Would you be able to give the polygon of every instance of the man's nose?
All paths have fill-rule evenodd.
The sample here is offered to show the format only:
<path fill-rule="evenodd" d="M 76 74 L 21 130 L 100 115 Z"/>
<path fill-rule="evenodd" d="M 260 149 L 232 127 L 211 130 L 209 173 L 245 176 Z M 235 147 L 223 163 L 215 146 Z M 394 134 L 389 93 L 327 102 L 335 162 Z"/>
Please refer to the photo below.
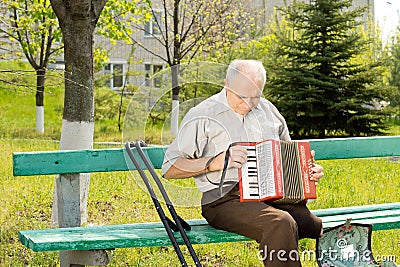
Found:
<path fill-rule="evenodd" d="M 249 103 L 248 101 L 248 105 L 251 107 L 249 108 L 253 108 L 257 106 L 259 102 L 259 100 L 257 99 L 250 98 Z"/>

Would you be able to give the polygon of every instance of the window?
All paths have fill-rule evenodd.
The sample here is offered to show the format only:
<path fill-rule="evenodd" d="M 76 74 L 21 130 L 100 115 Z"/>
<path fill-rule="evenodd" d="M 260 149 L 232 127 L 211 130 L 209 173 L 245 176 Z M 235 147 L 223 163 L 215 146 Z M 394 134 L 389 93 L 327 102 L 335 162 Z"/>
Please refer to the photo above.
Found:
<path fill-rule="evenodd" d="M 123 85 L 123 65 L 121 64 L 114 64 L 113 67 L 114 67 L 113 72 L 113 78 L 112 76 L 113 83 L 113 87 L 122 87 Z"/>
<path fill-rule="evenodd" d="M 151 69 L 152 65 L 150 64 L 145 64 L 145 85 L 147 86 L 151 86 L 151 82 L 150 78 L 152 75 L 152 71 Z"/>
<path fill-rule="evenodd" d="M 163 66 L 161 65 L 145 64 L 145 82 L 146 86 L 162 87 L 161 86 L 162 82 L 162 78 L 161 75 L 154 75 L 157 73 L 162 70 Z"/>
<path fill-rule="evenodd" d="M 111 74 L 111 77 L 108 83 L 110 88 L 112 89 L 122 87 L 124 83 L 125 78 L 123 70 L 123 64 L 119 64 L 109 63 L 104 66 L 104 73 L 107 74 Z"/>
<path fill-rule="evenodd" d="M 144 36 L 147 37 L 156 37 L 161 35 L 160 29 L 162 24 L 162 19 L 161 12 L 154 11 L 153 16 L 150 20 L 146 22 L 144 30 Z"/>

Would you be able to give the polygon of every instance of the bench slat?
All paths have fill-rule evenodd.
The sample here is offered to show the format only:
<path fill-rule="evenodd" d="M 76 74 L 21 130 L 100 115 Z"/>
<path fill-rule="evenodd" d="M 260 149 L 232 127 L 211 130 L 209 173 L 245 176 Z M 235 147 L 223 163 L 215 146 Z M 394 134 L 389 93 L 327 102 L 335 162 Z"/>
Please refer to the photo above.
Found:
<path fill-rule="evenodd" d="M 400 136 L 386 136 L 384 137 L 381 136 L 377 137 L 365 137 L 343 138 L 320 139 L 310 140 L 310 147 L 316 151 L 315 160 L 325 159 L 323 160 L 332 159 L 364 158 L 373 157 L 400 156 Z"/>
<path fill-rule="evenodd" d="M 346 214 L 358 213 L 367 212 L 379 211 L 392 210 L 400 210 L 400 202 L 395 202 L 391 203 L 375 204 L 368 205 L 356 206 L 352 206 L 336 208 L 323 209 L 313 210 L 312 212 L 316 215 L 320 217 L 321 217 Z"/>
<path fill-rule="evenodd" d="M 64 151 L 25 152 L 17 153 L 13 153 L 13 176 L 20 176 L 43 175 L 56 174 L 79 173 L 101 172 L 135 170 L 135 166 L 130 161 L 126 162 L 127 157 L 125 149 L 121 148 L 113 149 L 104 149 Z M 145 147 L 143 150 L 149 157 L 155 169 L 161 168 L 166 147 Z M 142 169 L 147 169 L 143 163 Z M 136 154 L 135 148 L 131 150 Z"/>
<path fill-rule="evenodd" d="M 159 224 L 155 224 L 151 229 L 147 224 L 145 228 L 140 228 L 140 224 L 116 225 L 110 229 L 106 226 L 82 227 L 76 232 L 76 228 L 58 228 L 43 230 L 37 230 L 19 231 L 19 240 L 27 247 L 37 252 L 42 251 L 71 250 L 111 249 L 116 248 L 142 247 L 159 246 L 169 246 L 171 243 L 164 228 Z M 204 220 L 203 224 L 192 226 L 192 230 L 187 232 L 189 238 L 193 244 L 201 244 L 217 242 L 229 242 L 251 240 L 247 238 L 236 234 L 215 229 L 210 226 Z M 178 233 L 175 233 L 177 240 L 180 244 L 184 244 L 182 239 Z"/>
<path fill-rule="evenodd" d="M 324 220 L 331 222 L 340 221 L 344 221 L 348 218 L 357 219 L 362 218 L 360 219 L 371 218 L 390 217 L 394 217 L 399 216 L 400 218 L 400 210 L 387 210 L 383 211 L 365 212 L 348 214 L 336 215 L 332 215 L 324 217 Z"/>
<path fill-rule="evenodd" d="M 34 251 L 80 250 L 103 249 L 157 246 L 163 246 L 172 245 L 161 222 L 154 222 L 152 223 L 145 223 L 118 225 L 68 228 L 59 228 L 40 230 L 35 230 L 19 231 L 19 240 L 26 246 Z M 353 218 L 352 222 L 372 224 L 374 230 L 383 230 L 400 228 L 400 210 L 399 203 L 393 203 L 393 206 L 399 206 L 395 209 L 379 211 L 374 210 L 368 212 L 362 209 L 354 210 L 348 210 L 352 207 L 329 209 L 323 211 L 327 214 L 321 217 L 324 223 L 324 228 L 330 228 L 345 222 L 348 217 Z M 190 239 L 193 244 L 200 244 L 226 242 L 246 241 L 250 239 L 239 235 L 215 229 L 209 225 L 204 219 L 188 220 L 188 223 L 192 226 L 192 230 L 187 232 Z M 337 215 L 338 209 L 342 209 L 350 212 L 346 214 Z M 183 241 L 178 233 L 175 234 L 179 243 L 183 245 Z M 333 210 L 333 214 L 328 214 L 329 210 Z M 371 205 L 366 206 L 371 210 Z M 378 207 L 383 205 L 379 204 Z"/>
<path fill-rule="evenodd" d="M 382 230 L 399 229 L 400 227 L 400 217 L 396 215 L 396 217 L 372 218 L 366 219 L 358 219 L 352 220 L 352 223 L 357 223 L 370 224 L 374 227 L 371 228 L 375 231 Z M 326 222 L 328 223 L 324 224 L 324 229 L 328 229 L 336 226 L 340 223 L 334 222 Z M 340 224 L 341 224 L 345 222 L 346 221 L 342 221 Z"/>
<path fill-rule="evenodd" d="M 117 171 L 124 171 L 135 168 L 130 162 L 126 163 L 125 153 L 123 148 L 118 148 L 114 149 L 105 149 L 62 151 L 13 153 L 13 172 L 14 176 L 44 175 L 51 174 L 80 173 Z M 360 158 L 372 157 L 400 156 L 400 136 L 392 136 L 388 137 L 365 137 L 310 140 L 310 147 L 316 151 L 316 160 L 329 159 Z M 147 153 L 155 168 L 160 170 L 167 146 L 145 147 L 144 152 Z"/>

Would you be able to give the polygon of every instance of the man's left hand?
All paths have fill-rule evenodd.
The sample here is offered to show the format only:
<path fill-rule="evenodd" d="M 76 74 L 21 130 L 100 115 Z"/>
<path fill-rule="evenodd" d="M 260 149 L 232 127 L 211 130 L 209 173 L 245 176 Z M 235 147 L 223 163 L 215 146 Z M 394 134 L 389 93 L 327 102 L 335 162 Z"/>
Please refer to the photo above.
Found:
<path fill-rule="evenodd" d="M 313 172 L 311 176 L 311 180 L 315 182 L 316 186 L 318 183 L 319 179 L 321 179 L 324 175 L 323 171 L 323 167 L 320 165 L 316 164 L 314 160 L 315 152 L 313 149 L 311 152 L 313 160 L 313 167 L 311 169 Z"/>

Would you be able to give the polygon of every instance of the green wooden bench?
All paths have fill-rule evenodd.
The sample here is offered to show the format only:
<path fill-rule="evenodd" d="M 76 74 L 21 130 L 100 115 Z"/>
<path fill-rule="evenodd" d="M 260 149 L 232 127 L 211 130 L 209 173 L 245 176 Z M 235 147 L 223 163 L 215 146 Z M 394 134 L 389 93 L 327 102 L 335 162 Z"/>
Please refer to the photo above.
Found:
<path fill-rule="evenodd" d="M 27 247 L 35 251 L 72 251 L 105 250 L 120 248 L 159 246 L 172 245 L 160 221 L 144 223 L 64 228 L 57 228 L 37 230 L 27 230 L 19 231 L 19 240 Z M 128 166 L 125 159 L 125 152 L 123 148 L 114 149 L 100 149 L 68 151 L 35 152 L 13 153 L 13 172 L 15 176 L 102 172 L 123 171 L 133 169 L 133 165 Z M 391 137 L 376 137 L 310 140 L 311 148 L 316 151 L 316 160 L 400 156 L 400 135 Z M 373 224 L 373 230 L 400 229 L 400 202 L 392 203 L 313 210 L 312 212 L 323 219 L 325 229 L 343 223 L 349 216 L 355 222 Z M 215 229 L 208 225 L 204 219 L 188 220 L 193 229 L 187 233 L 193 244 L 245 241 L 250 239 L 239 235 Z M 166 147 L 155 147 L 144 148 L 156 169 L 160 169 Z M 178 232 L 176 236 L 179 242 L 184 243 Z"/>

